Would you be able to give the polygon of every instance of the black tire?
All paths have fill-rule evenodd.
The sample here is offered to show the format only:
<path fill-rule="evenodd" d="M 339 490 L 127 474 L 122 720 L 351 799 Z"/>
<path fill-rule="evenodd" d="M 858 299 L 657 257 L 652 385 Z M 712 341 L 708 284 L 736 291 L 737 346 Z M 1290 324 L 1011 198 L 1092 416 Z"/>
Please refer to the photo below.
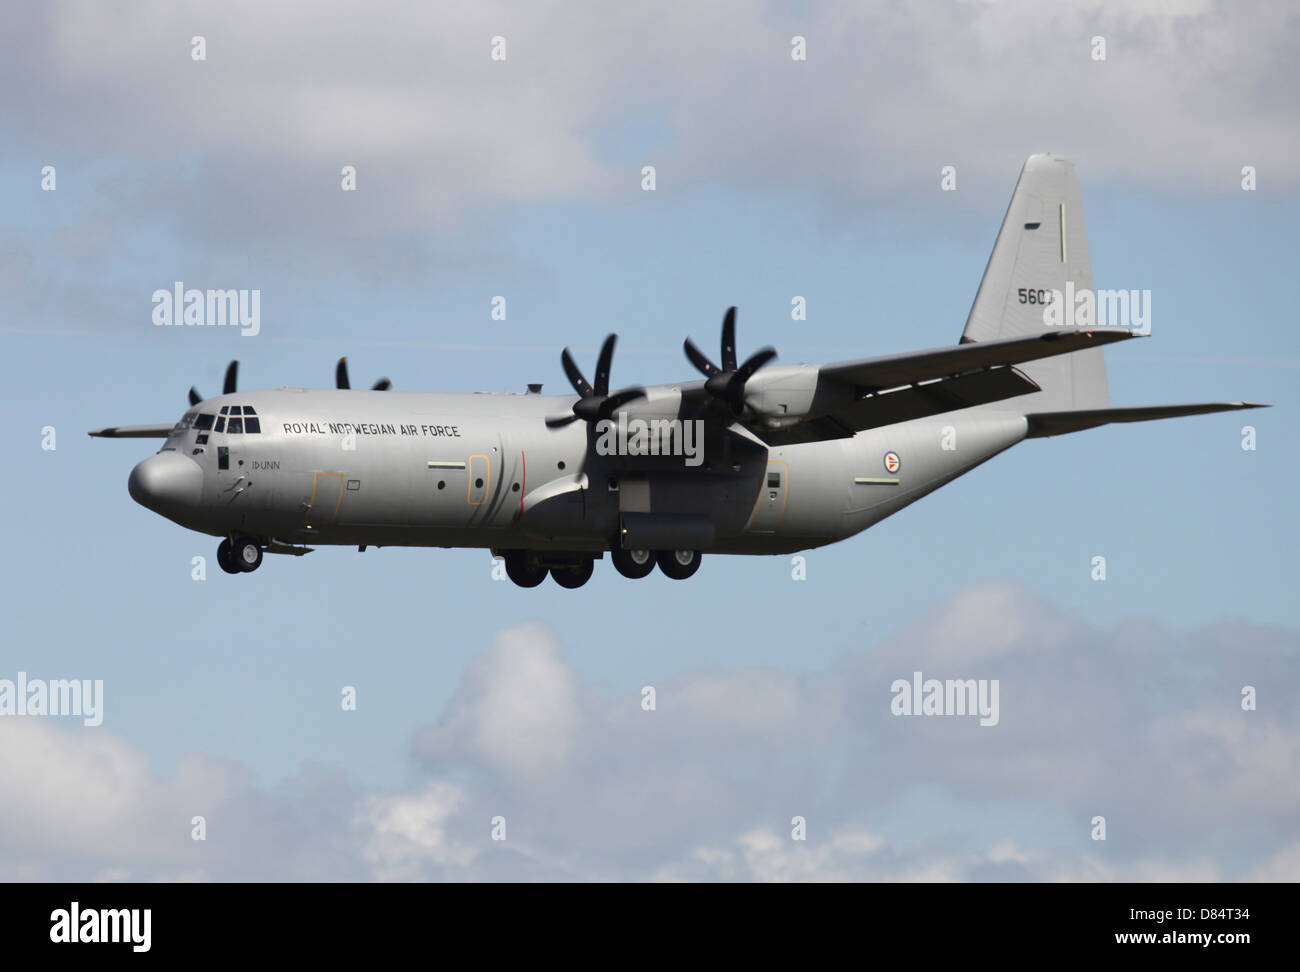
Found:
<path fill-rule="evenodd" d="M 232 556 L 231 549 L 231 545 L 229 539 L 223 539 L 220 543 L 217 549 L 217 561 L 222 570 L 230 574 L 236 574 L 242 572 L 240 568 L 235 562 Z"/>
<path fill-rule="evenodd" d="M 552 578 L 562 587 L 568 589 L 576 589 L 584 585 L 593 576 L 594 564 L 593 559 L 585 559 L 575 566 L 557 567 L 552 567 L 550 571 Z"/>
<path fill-rule="evenodd" d="M 516 585 L 525 588 L 536 587 L 544 581 L 548 572 L 546 568 L 528 559 L 527 555 L 522 551 L 514 551 L 504 554 L 507 575 Z"/>
<path fill-rule="evenodd" d="M 677 580 L 689 579 L 699 568 L 702 558 L 700 551 L 686 550 L 677 551 L 659 551 L 656 556 L 660 569 L 667 577 Z M 685 563 L 682 558 L 689 558 Z"/>
<path fill-rule="evenodd" d="M 626 550 L 616 544 L 611 548 L 611 559 L 617 571 L 625 577 L 632 579 L 643 578 L 653 571 L 655 564 L 655 557 L 653 552 L 648 550 Z M 644 557 L 644 562 L 637 561 L 639 557 Z"/>
<path fill-rule="evenodd" d="M 247 572 L 255 571 L 262 564 L 263 554 L 260 544 L 255 540 L 249 537 L 236 537 L 230 548 L 230 560 L 240 571 Z"/>

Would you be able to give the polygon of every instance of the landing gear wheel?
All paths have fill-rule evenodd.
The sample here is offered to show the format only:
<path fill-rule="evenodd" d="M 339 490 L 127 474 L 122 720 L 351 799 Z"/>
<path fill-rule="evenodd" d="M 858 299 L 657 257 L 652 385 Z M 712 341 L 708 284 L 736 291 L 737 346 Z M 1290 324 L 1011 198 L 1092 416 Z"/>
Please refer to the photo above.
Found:
<path fill-rule="evenodd" d="M 683 580 L 689 578 L 698 570 L 702 558 L 699 551 L 689 550 L 678 550 L 674 551 L 658 551 L 657 558 L 660 569 L 667 577 L 678 580 Z"/>
<path fill-rule="evenodd" d="M 251 572 L 255 570 L 261 565 L 263 557 L 262 549 L 256 540 L 248 537 L 236 537 L 230 548 L 230 560 L 240 571 Z"/>
<path fill-rule="evenodd" d="M 505 554 L 506 573 L 517 586 L 528 588 L 537 587 L 546 577 L 548 572 L 546 568 L 529 560 L 524 552 L 516 551 Z"/>
<path fill-rule="evenodd" d="M 563 567 L 552 567 L 550 571 L 552 578 L 562 587 L 568 589 L 575 589 L 584 585 L 592 576 L 594 569 L 594 561 L 590 559 L 584 559 L 576 565 Z"/>
<path fill-rule="evenodd" d="M 611 559 L 617 571 L 625 577 L 635 579 L 646 577 L 655 567 L 655 558 L 653 552 L 649 550 L 626 550 L 616 544 L 611 548 Z"/>
<path fill-rule="evenodd" d="M 222 570 L 227 573 L 234 574 L 242 572 L 240 567 L 235 562 L 232 555 L 230 541 L 224 538 L 220 543 L 217 549 L 217 561 Z"/>

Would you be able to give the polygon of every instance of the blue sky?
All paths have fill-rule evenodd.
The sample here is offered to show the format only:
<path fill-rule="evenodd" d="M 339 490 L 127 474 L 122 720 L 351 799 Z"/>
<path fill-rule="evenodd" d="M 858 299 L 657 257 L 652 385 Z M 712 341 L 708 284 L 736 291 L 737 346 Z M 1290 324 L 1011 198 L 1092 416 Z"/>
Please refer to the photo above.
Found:
<path fill-rule="evenodd" d="M 467 742 L 422 749 L 420 725 L 443 740 L 475 697 L 475 668 L 510 659 L 510 632 L 530 632 L 530 658 L 597 710 L 652 686 L 769 677 L 796 693 L 837 682 L 838 673 L 989 599 L 1113 647 L 1135 626 L 1200 652 L 1230 686 L 1259 677 L 1205 646 L 1225 626 L 1253 645 L 1244 657 L 1296 659 L 1294 416 L 1299 362 L 1290 279 L 1300 202 L 1284 144 L 1298 140 L 1294 110 L 1259 93 L 1296 38 L 1282 29 L 1258 62 L 1238 130 L 1215 133 L 1154 79 L 1178 23 L 1113 15 L 1111 31 L 1148 45 L 1146 68 L 1156 92 L 1148 110 L 1073 76 L 1011 99 L 1033 123 L 1013 132 L 962 123 L 936 145 L 918 142 L 865 91 L 841 84 L 852 65 L 818 66 L 819 39 L 793 94 L 765 74 L 760 101 L 809 106 L 787 149 L 737 123 L 746 62 L 701 68 L 699 106 L 689 107 L 689 77 L 643 90 L 614 56 L 575 70 L 610 82 L 587 105 L 545 70 L 531 80 L 555 97 L 493 110 L 499 82 L 472 73 L 424 81 L 434 106 L 480 90 L 503 163 L 468 148 L 464 129 L 412 135 L 395 107 L 389 143 L 361 123 L 352 150 L 311 152 L 308 139 L 241 123 L 240 106 L 258 119 L 257 98 L 285 97 L 281 72 L 257 68 L 222 98 L 184 72 L 232 70 L 217 44 L 209 62 L 140 68 L 179 79 L 164 95 L 124 66 L 139 44 L 188 46 L 190 7 L 140 41 L 125 14 L 86 67 L 65 60 L 84 38 L 29 11 L 35 49 L 7 69 L 50 95 L 47 123 L 23 108 L 3 123 L 0 333 L 8 483 L 7 629 L 0 674 L 105 679 L 104 732 L 157 786 L 182 789 L 194 753 L 236 774 L 253 805 L 309 783 L 314 765 L 359 801 L 442 800 L 440 787 L 479 786 L 561 813 Z M 356 384 L 387 374 L 403 391 L 566 390 L 558 353 L 567 343 L 586 364 L 608 330 L 620 333 L 614 384 L 665 382 L 691 376 L 681 339 L 713 349 L 724 308 L 738 304 L 741 353 L 772 343 L 784 362 L 834 360 L 955 343 L 1025 155 L 1067 153 L 1079 167 L 1096 285 L 1153 291 L 1152 337 L 1106 352 L 1113 403 L 1149 404 L 1246 399 L 1273 404 L 1268 410 L 1123 426 L 1025 443 L 858 537 L 807 555 L 807 581 L 792 581 L 789 558 L 709 558 L 691 582 L 625 581 L 605 562 L 580 592 L 494 583 L 486 551 L 322 549 L 302 559 L 270 558 L 256 575 L 230 578 L 216 569 L 213 544 L 135 505 L 125 491 L 129 468 L 151 451 L 148 442 L 89 440 L 90 427 L 174 420 L 192 383 L 210 395 L 235 357 L 243 388 L 331 384 L 334 361 L 347 354 Z M 1071 843 L 1049 785 L 998 797 L 938 771 L 857 821 L 843 788 L 862 762 L 840 743 L 810 746 L 827 775 L 819 805 L 847 829 L 862 823 L 893 847 L 899 875 L 985 876 L 980 867 L 927 864 L 948 833 L 970 828 L 964 846 L 989 848 L 1013 832 L 1017 850 L 988 858 L 1002 863 Z M 262 334 L 154 328 L 150 294 L 171 284 L 262 289 Z M 561 830 L 539 834 L 514 875 L 550 874 L 652 874 L 659 866 L 615 845 L 584 857 Z M 80 857 L 33 856 L 30 874 L 231 874 L 150 848 L 119 861 L 97 845 Z M 1163 873 L 1237 876 L 1290 845 L 1280 836 L 1259 848 L 1170 848 Z M 308 116 L 328 115 L 381 61 L 379 34 L 349 41 L 326 32 L 315 41 L 361 65 L 331 78 L 336 100 L 304 100 Z M 838 18 L 760 7 L 735 46 L 829 31 Z M 651 34 L 635 63 L 676 63 L 679 10 Z M 1061 120 L 1057 96 L 1097 101 L 1114 113 L 1102 131 Z M 921 95 L 898 89 L 899 109 L 963 89 L 932 64 Z M 482 876 L 492 867 L 410 870 L 383 851 L 378 876 Z M 1122 853 L 1098 872 L 1085 845 L 1073 876 L 1133 876 Z M 959 43 L 879 14 L 920 50 Z M 764 742 L 716 757 L 731 771 L 766 758 Z M 767 847 L 747 826 L 785 826 L 775 798 L 770 821 L 736 821 L 745 848 Z M 238 6 L 205 29 L 231 45 L 244 10 Z M 694 839 L 690 818 L 662 839 L 666 861 Z M 486 13 L 452 18 L 475 37 L 501 32 Z M 1209 4 L 1192 27 L 1241 32 Z M 359 192 L 338 191 L 339 163 L 359 164 Z M 993 77 L 1001 43 L 985 41 L 973 57 Z M 1282 769 L 1295 764 L 1294 719 L 1282 725 Z M 1259 159 L 1260 191 L 1240 191 L 1240 166 Z M 640 191 L 640 165 L 658 163 L 658 191 Z M 938 191 L 943 164 L 958 166 L 958 192 Z M 58 166 L 58 191 L 39 191 L 44 164 Z M 357 686 L 358 711 L 340 711 L 341 686 Z M 544 31 L 541 17 L 513 27 L 521 40 Z M 792 296 L 807 298 L 808 321 L 790 321 Z M 1092 556 L 1107 557 L 1108 580 L 1090 580 Z M 776 868 L 731 876 L 839 874 Z M 508 298 L 507 321 L 489 319 L 493 296 Z M 191 580 L 193 556 L 208 557 L 208 580 Z M 82 729 L 57 725 L 54 754 Z M 1244 424 L 1257 428 L 1258 449 L 1241 450 Z M 57 450 L 41 451 L 43 427 L 57 429 Z M 533 171 L 550 165 L 576 171 L 552 180 Z M 548 123 L 563 139 L 530 142 Z M 728 145 L 707 137 L 714 114 Z M 398 69 L 388 90 L 410 95 Z M 20 817 L 3 840 L 25 838 Z M 196 119 L 175 116 L 193 98 Z M 301 862 L 267 874 L 303 874 Z M 1129 154 L 1116 144 L 1140 130 Z"/>

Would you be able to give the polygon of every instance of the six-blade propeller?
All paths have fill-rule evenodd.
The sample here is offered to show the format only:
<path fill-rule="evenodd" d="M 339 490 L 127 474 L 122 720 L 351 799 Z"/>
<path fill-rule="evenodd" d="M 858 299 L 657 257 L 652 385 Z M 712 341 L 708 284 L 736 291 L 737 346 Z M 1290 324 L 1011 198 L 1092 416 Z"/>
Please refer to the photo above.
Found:
<path fill-rule="evenodd" d="M 580 398 L 573 406 L 571 414 L 546 419 L 547 426 L 553 428 L 561 427 L 579 419 L 592 423 L 610 418 L 614 411 L 631 401 L 645 397 L 645 389 L 638 387 L 633 387 L 609 394 L 609 380 L 616 335 L 611 333 L 604 341 L 598 359 L 594 384 L 589 384 L 576 364 L 568 348 L 562 350 L 561 361 L 566 375 Z"/>
<path fill-rule="evenodd" d="M 685 354 L 694 366 L 706 376 L 705 388 L 708 393 L 728 404 L 734 414 L 739 415 L 744 407 L 746 382 L 762 367 L 778 355 L 773 347 L 764 347 L 737 366 L 735 335 L 736 308 L 732 306 L 726 312 L 722 328 L 721 347 L 722 367 L 718 367 L 687 338 L 684 343 Z"/>

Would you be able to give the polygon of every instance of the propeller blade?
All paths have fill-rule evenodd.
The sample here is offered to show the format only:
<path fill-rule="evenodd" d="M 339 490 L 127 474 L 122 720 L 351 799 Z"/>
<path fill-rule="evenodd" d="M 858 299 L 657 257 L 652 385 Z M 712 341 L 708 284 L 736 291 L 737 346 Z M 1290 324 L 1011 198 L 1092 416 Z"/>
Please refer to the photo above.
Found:
<path fill-rule="evenodd" d="M 721 348 L 722 370 L 728 372 L 736 371 L 737 365 L 735 347 L 736 307 L 732 305 L 725 313 L 722 331 Z"/>
<path fill-rule="evenodd" d="M 769 346 L 757 352 L 744 362 L 736 372 L 737 377 L 743 382 L 748 381 L 756 371 L 777 356 L 777 351 Z"/>
<path fill-rule="evenodd" d="M 346 357 L 341 357 L 336 366 L 336 389 L 350 389 L 350 384 Z"/>
<path fill-rule="evenodd" d="M 609 380 L 617 335 L 610 333 L 604 341 L 598 356 L 594 387 L 586 381 L 567 347 L 563 349 L 561 359 L 564 370 L 579 398 L 573 405 L 571 415 L 547 418 L 546 423 L 549 428 L 557 428 L 579 419 L 590 423 L 609 417 L 612 411 L 631 401 L 645 396 L 645 390 L 639 387 L 624 389 L 612 395 L 608 394 Z"/>
<path fill-rule="evenodd" d="M 602 346 L 598 359 L 595 377 L 594 388 L 595 395 L 606 396 L 609 390 L 609 379 L 613 353 L 616 341 L 616 335 L 611 333 L 607 337 Z"/>
<path fill-rule="evenodd" d="M 386 377 L 382 377 L 372 386 L 372 390 L 377 391 L 386 391 L 390 389 L 393 383 Z"/>
<path fill-rule="evenodd" d="M 646 394 L 643 388 L 636 387 L 623 390 L 607 397 L 601 402 L 599 411 L 601 418 L 610 418 L 612 414 L 624 405 L 632 401 L 645 398 Z"/>
<path fill-rule="evenodd" d="M 684 343 L 684 351 L 691 363 L 702 373 L 707 377 L 712 377 L 722 372 L 719 368 L 698 349 L 688 337 Z"/>
<path fill-rule="evenodd" d="M 721 342 L 722 369 L 713 365 L 688 338 L 683 346 L 689 360 L 706 375 L 705 390 L 711 395 L 727 402 L 737 416 L 744 409 L 746 383 L 761 368 L 778 355 L 773 347 L 765 347 L 752 355 L 741 365 L 737 366 L 735 335 L 737 307 L 731 306 L 724 315 Z"/>
<path fill-rule="evenodd" d="M 189 401 L 191 405 L 198 405 L 203 399 L 201 395 L 193 385 L 188 394 Z"/>
<path fill-rule="evenodd" d="M 562 352 L 561 358 L 563 369 L 571 384 L 579 395 L 585 398 L 594 394 L 592 387 L 587 381 L 574 361 L 567 346 Z"/>
<path fill-rule="evenodd" d="M 229 395 L 235 393 L 237 388 L 238 360 L 232 360 L 228 366 L 225 375 L 223 383 L 223 394 Z"/>

